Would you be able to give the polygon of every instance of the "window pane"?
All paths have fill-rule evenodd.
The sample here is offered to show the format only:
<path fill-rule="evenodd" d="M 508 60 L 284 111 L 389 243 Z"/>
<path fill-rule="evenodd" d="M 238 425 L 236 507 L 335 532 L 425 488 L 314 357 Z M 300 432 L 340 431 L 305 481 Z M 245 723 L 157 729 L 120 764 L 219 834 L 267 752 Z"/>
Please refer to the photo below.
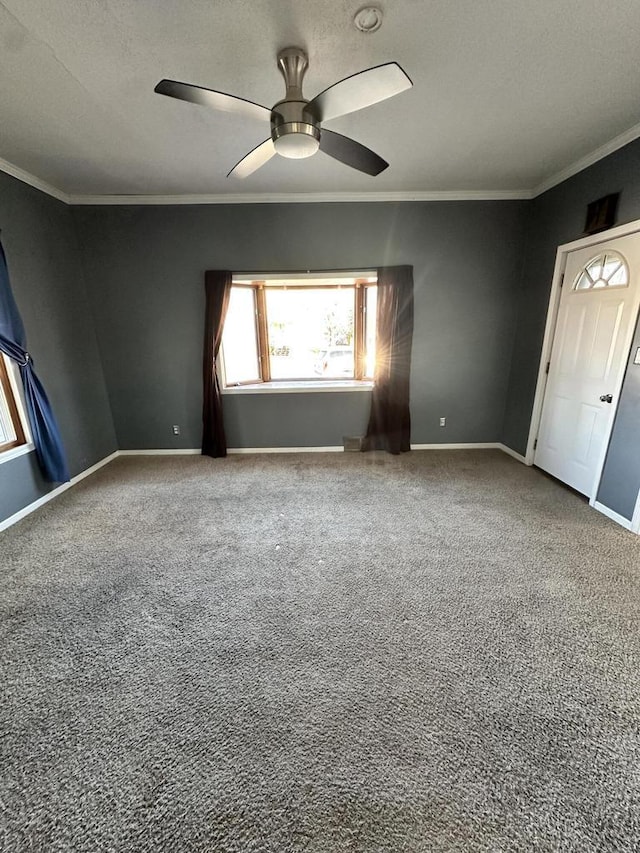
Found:
<path fill-rule="evenodd" d="M 366 290 L 365 338 L 365 377 L 373 379 L 375 367 L 376 345 L 376 327 L 377 305 L 377 286 L 368 286 Z"/>
<path fill-rule="evenodd" d="M 600 278 L 602 269 L 602 256 L 594 260 L 586 267 L 586 271 L 594 282 L 595 282 Z"/>
<path fill-rule="evenodd" d="M 298 289 L 265 288 L 268 325 L 271 379 L 354 378 L 354 305 L 355 289 L 351 287 L 317 289 L 306 287 Z"/>
<path fill-rule="evenodd" d="M 628 283 L 627 271 L 626 267 L 621 265 L 617 271 L 611 275 L 608 282 L 609 286 L 615 287 L 616 286 L 626 286 Z"/>
<path fill-rule="evenodd" d="M 256 333 L 255 296 L 252 288 L 240 287 L 232 287 L 227 315 L 225 319 L 222 342 L 226 385 L 230 385 L 260 380 L 260 375 Z"/>
<path fill-rule="evenodd" d="M 622 267 L 622 261 L 615 256 L 607 255 L 604 262 L 602 276 L 605 280 L 609 280 L 614 273 Z"/>
<path fill-rule="evenodd" d="M 8 403 L 5 396 L 4 391 L 0 385 L 0 446 L 13 441 L 17 438 L 8 407 Z"/>
<path fill-rule="evenodd" d="M 21 445 L 25 443 L 25 436 L 11 386 L 7 369 L 3 355 L 0 353 L 0 450 L 6 450 Z"/>
<path fill-rule="evenodd" d="M 575 286 L 575 289 L 579 290 L 582 289 L 590 289 L 593 283 L 589 277 L 583 272 L 582 272 L 579 277 Z"/>

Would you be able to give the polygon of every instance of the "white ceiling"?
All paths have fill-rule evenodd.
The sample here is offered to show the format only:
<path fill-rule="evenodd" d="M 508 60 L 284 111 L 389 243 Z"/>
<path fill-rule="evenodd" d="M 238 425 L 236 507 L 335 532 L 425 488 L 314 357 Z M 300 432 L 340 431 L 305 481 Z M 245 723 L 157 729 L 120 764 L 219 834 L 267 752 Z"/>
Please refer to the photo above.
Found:
<path fill-rule="evenodd" d="M 362 0 L 28 0 L 0 0 L 0 158 L 69 195 L 134 194 L 144 195 L 318 193 L 424 193 L 436 191 L 523 191 L 534 189 L 621 134 L 635 136 L 640 117 L 640 2 L 636 0 L 460 0 L 387 0 L 378 4 L 385 14 L 381 29 L 372 35 L 359 33 L 351 21 Z M 291 44 L 306 48 L 311 63 L 303 87 L 308 98 L 347 75 L 395 59 L 415 82 L 412 90 L 326 125 L 353 137 L 390 161 L 390 167 L 376 178 L 363 175 L 319 153 L 309 160 L 289 161 L 277 157 L 245 181 L 224 177 L 238 159 L 269 135 L 268 125 L 154 94 L 153 87 L 164 76 L 224 91 L 270 106 L 284 95 L 283 80 L 276 66 L 276 51 Z"/>

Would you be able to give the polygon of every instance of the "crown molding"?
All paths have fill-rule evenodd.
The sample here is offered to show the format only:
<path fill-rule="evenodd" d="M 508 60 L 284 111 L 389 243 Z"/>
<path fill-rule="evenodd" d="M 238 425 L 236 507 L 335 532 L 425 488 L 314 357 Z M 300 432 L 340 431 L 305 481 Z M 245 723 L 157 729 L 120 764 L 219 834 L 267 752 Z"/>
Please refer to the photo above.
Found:
<path fill-rule="evenodd" d="M 323 193 L 188 194 L 166 195 L 85 195 L 69 194 L 0 157 L 0 170 L 37 189 L 69 205 L 84 206 L 124 206 L 243 204 L 383 202 L 413 202 L 517 200 L 527 200 L 535 198 L 611 154 L 640 137 L 640 122 L 603 145 L 544 180 L 532 189 L 508 190 L 460 190 L 383 192 Z"/>
<path fill-rule="evenodd" d="M 531 191 L 531 198 L 535 198 L 550 189 L 611 154 L 640 137 L 640 122 L 568 166 L 564 169 L 547 178 Z"/>
<path fill-rule="evenodd" d="M 530 199 L 532 194 L 529 190 L 454 190 L 442 191 L 331 193 L 286 193 L 240 194 L 142 195 L 69 195 L 69 203 L 73 205 L 179 205 L 307 203 L 443 201 L 496 200 Z"/>
<path fill-rule="evenodd" d="M 126 194 L 120 195 L 97 194 L 93 195 L 68 194 L 4 159 L 0 157 L 0 170 L 37 189 L 69 205 L 84 206 L 123 206 L 242 204 L 300 203 L 448 201 L 518 200 L 531 199 L 531 190 L 464 190 L 412 191 L 308 193 L 207 194 L 141 195 Z"/>
<path fill-rule="evenodd" d="M 4 172 L 26 184 L 31 186 L 67 204 L 70 203 L 68 195 L 52 185 L 42 180 L 36 176 L 16 166 L 3 158 L 0 158 L 0 171 Z"/>

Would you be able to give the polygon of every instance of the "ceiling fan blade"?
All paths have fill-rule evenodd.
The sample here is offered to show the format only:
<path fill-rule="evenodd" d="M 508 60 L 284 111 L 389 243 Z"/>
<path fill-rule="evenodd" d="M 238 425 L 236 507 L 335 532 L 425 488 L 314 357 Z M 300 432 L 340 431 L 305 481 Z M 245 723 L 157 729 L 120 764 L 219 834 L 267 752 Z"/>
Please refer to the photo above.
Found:
<path fill-rule="evenodd" d="M 233 176 L 239 178 L 246 178 L 270 160 L 276 153 L 275 146 L 270 136 L 268 139 L 258 145 L 237 163 L 230 171 L 227 175 L 227 177 Z"/>
<path fill-rule="evenodd" d="M 370 149 L 350 138 L 323 128 L 321 132 L 320 145 L 320 150 L 348 166 L 375 177 L 390 165 Z"/>
<path fill-rule="evenodd" d="M 270 120 L 271 112 L 268 108 L 242 98 L 195 85 L 171 80 L 163 79 L 155 86 L 154 92 L 196 104 L 211 107 L 215 109 L 234 113 L 261 120 Z"/>
<path fill-rule="evenodd" d="M 412 87 L 412 82 L 401 67 L 395 62 L 392 62 L 370 68 L 346 78 L 326 89 L 309 102 L 307 108 L 319 121 L 323 122 L 361 109 L 384 100 Z"/>

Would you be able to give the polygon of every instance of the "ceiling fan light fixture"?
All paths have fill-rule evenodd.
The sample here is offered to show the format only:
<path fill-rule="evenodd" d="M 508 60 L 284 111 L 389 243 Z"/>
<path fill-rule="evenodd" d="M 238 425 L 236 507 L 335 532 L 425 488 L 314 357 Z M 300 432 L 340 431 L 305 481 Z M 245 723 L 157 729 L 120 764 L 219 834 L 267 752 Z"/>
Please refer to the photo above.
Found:
<path fill-rule="evenodd" d="M 273 129 L 272 137 L 276 153 L 283 157 L 290 159 L 304 159 L 312 156 L 318 151 L 320 143 L 320 132 L 315 126 L 304 123 L 293 123 L 285 125 L 281 125 Z"/>
<path fill-rule="evenodd" d="M 276 151 L 280 156 L 290 159 L 302 159 L 310 157 L 318 151 L 319 147 L 319 140 L 303 134 L 295 133 L 277 138 L 274 143 Z"/>

